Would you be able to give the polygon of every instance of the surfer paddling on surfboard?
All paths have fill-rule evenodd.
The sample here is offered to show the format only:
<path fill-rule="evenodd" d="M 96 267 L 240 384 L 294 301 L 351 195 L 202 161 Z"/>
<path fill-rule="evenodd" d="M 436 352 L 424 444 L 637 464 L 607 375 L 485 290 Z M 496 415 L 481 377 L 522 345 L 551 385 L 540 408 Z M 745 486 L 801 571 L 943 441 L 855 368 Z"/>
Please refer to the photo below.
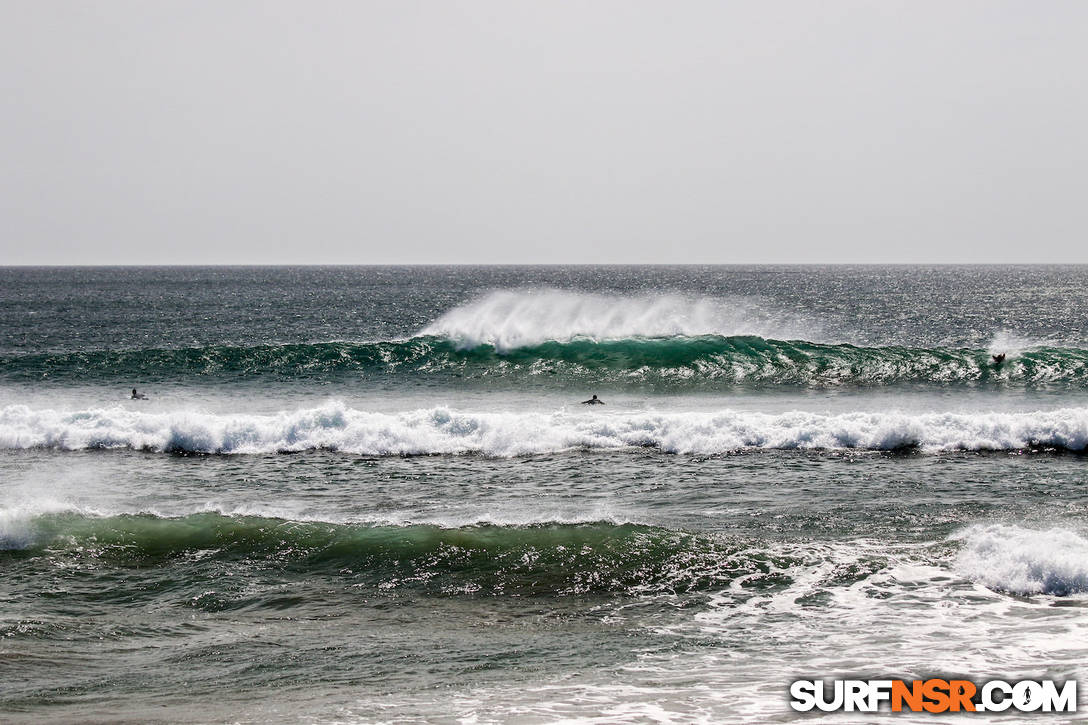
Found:
<path fill-rule="evenodd" d="M 593 394 L 592 398 L 588 400 L 582 402 L 582 404 L 591 405 L 603 405 L 604 402 L 598 398 L 596 394 Z"/>
<path fill-rule="evenodd" d="M 138 393 L 136 388 L 132 388 L 131 400 L 148 400 L 146 394 Z"/>

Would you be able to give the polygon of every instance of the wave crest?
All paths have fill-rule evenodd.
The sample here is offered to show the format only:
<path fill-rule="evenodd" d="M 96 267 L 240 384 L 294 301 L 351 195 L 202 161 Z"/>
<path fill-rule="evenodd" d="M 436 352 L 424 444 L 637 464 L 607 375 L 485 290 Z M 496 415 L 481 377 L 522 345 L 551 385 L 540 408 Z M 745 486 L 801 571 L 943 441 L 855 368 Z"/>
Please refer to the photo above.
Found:
<path fill-rule="evenodd" d="M 690 298 L 678 295 L 615 296 L 581 293 L 553 289 L 496 291 L 449 311 L 423 329 L 418 335 L 449 339 L 462 349 L 489 345 L 502 352 L 554 342 L 567 342 L 579 339 L 598 341 L 650 338 L 751 335 L 765 337 L 793 337 L 782 320 L 763 310 L 751 300 L 735 301 L 711 298 Z M 796 333 L 806 328 L 794 326 Z M 806 329 L 811 336 L 812 324 Z"/>

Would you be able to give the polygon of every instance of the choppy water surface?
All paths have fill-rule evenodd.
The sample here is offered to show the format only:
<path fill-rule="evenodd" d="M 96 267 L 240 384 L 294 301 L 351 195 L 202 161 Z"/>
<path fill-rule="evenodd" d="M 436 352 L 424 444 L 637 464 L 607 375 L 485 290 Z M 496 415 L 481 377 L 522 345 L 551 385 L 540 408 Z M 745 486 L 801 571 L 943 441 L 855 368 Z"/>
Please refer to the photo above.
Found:
<path fill-rule="evenodd" d="M 813 676 L 1080 678 L 1088 657 L 1088 506 L 1084 452 L 1088 445 L 1088 269 L 1082 268 L 500 268 L 164 269 L 0 270 L 0 710 L 5 721 L 196 722 L 553 721 L 769 722 L 801 718 L 787 707 L 788 682 Z M 606 406 L 579 405 L 596 392 Z M 133 386 L 150 400 L 129 400 Z"/>

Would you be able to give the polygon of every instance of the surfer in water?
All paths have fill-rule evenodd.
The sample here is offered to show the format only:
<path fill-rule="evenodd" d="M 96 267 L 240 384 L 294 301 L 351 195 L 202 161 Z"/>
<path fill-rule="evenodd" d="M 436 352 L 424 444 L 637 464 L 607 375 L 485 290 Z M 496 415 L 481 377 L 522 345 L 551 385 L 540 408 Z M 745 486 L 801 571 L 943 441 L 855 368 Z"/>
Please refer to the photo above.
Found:
<path fill-rule="evenodd" d="M 601 400 L 600 400 L 596 394 L 593 394 L 592 398 L 588 400 L 582 402 L 582 404 L 591 405 L 602 405 L 605 403 Z"/>
<path fill-rule="evenodd" d="M 999 354 L 995 354 L 991 356 L 993 360 L 995 365 L 1001 365 L 1004 361 L 1006 357 L 1006 353 L 1001 353 Z"/>
<path fill-rule="evenodd" d="M 138 393 L 136 388 L 132 389 L 131 399 L 136 400 L 148 400 L 147 395 L 140 393 Z"/>

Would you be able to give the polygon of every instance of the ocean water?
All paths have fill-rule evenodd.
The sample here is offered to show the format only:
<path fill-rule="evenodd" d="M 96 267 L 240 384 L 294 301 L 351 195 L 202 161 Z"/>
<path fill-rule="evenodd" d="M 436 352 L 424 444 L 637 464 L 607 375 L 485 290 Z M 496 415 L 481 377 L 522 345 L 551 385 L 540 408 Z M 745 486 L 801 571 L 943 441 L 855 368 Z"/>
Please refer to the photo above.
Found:
<path fill-rule="evenodd" d="M 788 683 L 814 677 L 1085 679 L 1088 636 L 1088 267 L 708 267 L 10 268 L 0 270 L 0 718 L 5 722 L 780 722 L 814 718 L 789 709 Z M 897 722 L 930 722 L 932 717 L 884 714 Z M 580 405 L 596 393 L 606 405 Z"/>

